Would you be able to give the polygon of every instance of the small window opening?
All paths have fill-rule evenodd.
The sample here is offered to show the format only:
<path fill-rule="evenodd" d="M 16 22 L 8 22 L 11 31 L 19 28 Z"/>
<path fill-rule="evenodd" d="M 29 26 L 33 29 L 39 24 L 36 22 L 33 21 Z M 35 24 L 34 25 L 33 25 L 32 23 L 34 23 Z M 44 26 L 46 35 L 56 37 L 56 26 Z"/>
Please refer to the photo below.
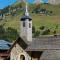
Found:
<path fill-rule="evenodd" d="M 23 55 L 21 55 L 20 58 L 20 60 L 25 60 L 25 56 Z"/>
<path fill-rule="evenodd" d="M 31 28 L 31 23 L 29 23 L 29 28 Z"/>
<path fill-rule="evenodd" d="M 23 27 L 25 27 L 25 22 L 23 22 Z"/>

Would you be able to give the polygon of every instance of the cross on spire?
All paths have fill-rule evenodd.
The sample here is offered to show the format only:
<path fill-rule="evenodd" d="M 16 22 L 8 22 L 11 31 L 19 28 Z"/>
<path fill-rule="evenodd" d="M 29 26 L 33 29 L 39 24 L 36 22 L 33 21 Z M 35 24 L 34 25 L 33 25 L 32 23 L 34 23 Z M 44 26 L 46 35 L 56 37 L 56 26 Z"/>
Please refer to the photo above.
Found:
<path fill-rule="evenodd" d="M 28 8 L 27 1 L 26 3 L 26 7 L 25 10 L 26 8 L 25 15 L 28 16 L 29 16 Z"/>

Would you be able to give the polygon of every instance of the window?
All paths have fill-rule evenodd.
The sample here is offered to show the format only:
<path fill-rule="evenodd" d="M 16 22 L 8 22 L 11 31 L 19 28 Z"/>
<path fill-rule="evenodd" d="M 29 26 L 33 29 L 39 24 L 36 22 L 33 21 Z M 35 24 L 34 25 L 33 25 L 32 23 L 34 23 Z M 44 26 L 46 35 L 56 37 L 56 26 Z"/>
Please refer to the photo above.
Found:
<path fill-rule="evenodd" d="M 23 27 L 25 27 L 25 22 L 23 22 Z"/>
<path fill-rule="evenodd" d="M 23 55 L 21 55 L 20 58 L 20 60 L 25 60 L 25 56 Z"/>
<path fill-rule="evenodd" d="M 31 28 L 31 23 L 29 23 L 29 28 Z"/>

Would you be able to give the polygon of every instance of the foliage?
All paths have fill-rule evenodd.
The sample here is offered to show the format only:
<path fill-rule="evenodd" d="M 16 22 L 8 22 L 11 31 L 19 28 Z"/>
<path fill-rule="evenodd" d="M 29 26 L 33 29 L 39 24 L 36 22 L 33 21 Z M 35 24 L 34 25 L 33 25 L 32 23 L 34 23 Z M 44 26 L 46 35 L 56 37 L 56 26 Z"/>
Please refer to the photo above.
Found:
<path fill-rule="evenodd" d="M 56 30 L 54 30 L 53 32 L 54 36 L 56 34 Z"/>
<path fill-rule="evenodd" d="M 40 33 L 41 32 L 37 30 L 34 34 L 34 37 L 39 37 Z"/>
<path fill-rule="evenodd" d="M 17 40 L 15 39 L 19 36 L 17 30 L 13 29 L 14 28 L 9 27 L 6 29 L 4 29 L 4 28 L 1 24 L 0 29 L 0 39 L 5 39 L 10 41 Z"/>
<path fill-rule="evenodd" d="M 35 5 L 37 10 L 38 9 L 40 8 L 40 4 L 37 4 Z"/>
<path fill-rule="evenodd" d="M 38 31 L 38 29 L 41 30 L 41 29 L 45 31 L 42 31 L 42 36 L 44 34 L 46 35 L 46 34 L 51 34 L 52 33 L 52 34 L 60 34 L 60 5 L 57 6 L 58 5 L 54 6 L 54 5 L 49 5 L 48 3 L 47 8 L 46 8 L 48 11 L 50 11 L 50 13 L 53 13 L 53 15 L 52 16 L 45 16 L 44 15 L 43 16 L 39 14 L 33 14 L 33 13 L 30 13 L 32 17 L 32 21 L 33 21 L 33 26 L 35 26 L 33 27 L 33 31 L 32 32 L 35 34 L 35 37 L 37 35 L 39 36 L 40 34 L 37 32 Z M 17 13 L 19 13 L 20 14 L 14 17 L 13 19 L 11 16 L 6 17 L 6 21 L 4 20 L 3 21 L 0 21 L 0 25 L 4 24 L 3 28 L 0 28 L 0 38 L 10 39 L 9 40 L 15 40 L 16 38 L 15 36 L 17 36 L 18 37 L 18 32 L 20 32 L 20 20 L 19 20 L 23 14 L 21 12 L 17 10 Z M 29 6 L 32 8 L 29 10 L 30 11 L 36 8 L 36 6 L 34 5 Z M 7 10 L 9 10 L 9 7 L 8 8 L 4 8 L 4 11 L 8 12 Z M 15 9 L 17 6 L 13 6 L 13 7 L 11 7 L 11 10 Z M 16 33 L 11 33 L 14 32 L 14 30 L 17 30 L 18 31 L 17 34 Z M 54 29 L 56 30 L 56 33 L 55 32 L 53 33 L 53 32 L 51 32 L 51 30 L 54 30 Z M 43 6 L 42 5 L 40 7 L 45 9 L 45 5 Z M 45 30 L 45 28 L 44 27 L 40 27 L 41 26 L 49 27 Z M 50 29 L 50 32 L 47 29 Z M 18 5 L 18 7 L 21 5 Z M 10 29 L 10 27 L 13 29 Z M 39 29 L 39 27 L 41 28 Z M 1 33 L 1 31 L 3 32 Z M 41 31 L 39 31 L 41 33 Z M 34 28 L 34 27 L 36 27 Z M 59 29 L 57 30 L 57 29 Z M 13 31 L 11 32 L 11 31 Z M 4 33 L 2 34 L 2 33 Z M 22 4 L 23 5 L 23 4 Z M 3 12 L 2 12 L 3 13 Z M 5 23 L 5 24 L 4 23 Z M 9 28 L 8 28 L 9 27 Z M 7 29 L 6 28 L 7 28 Z M 51 29 L 50 28 L 51 28 Z M 37 31 L 36 31 L 37 30 Z M 16 31 L 15 31 L 16 32 Z M 47 32 L 48 31 L 48 32 Z M 14 36 L 13 36 L 14 35 Z M 9 37 L 8 36 L 9 36 Z"/>
<path fill-rule="evenodd" d="M 44 30 L 45 26 L 42 26 L 38 29 Z"/>
<path fill-rule="evenodd" d="M 35 26 L 32 26 L 32 33 L 35 33 Z"/>
<path fill-rule="evenodd" d="M 43 31 L 42 35 L 46 35 L 50 34 L 50 29 L 47 29 Z"/>

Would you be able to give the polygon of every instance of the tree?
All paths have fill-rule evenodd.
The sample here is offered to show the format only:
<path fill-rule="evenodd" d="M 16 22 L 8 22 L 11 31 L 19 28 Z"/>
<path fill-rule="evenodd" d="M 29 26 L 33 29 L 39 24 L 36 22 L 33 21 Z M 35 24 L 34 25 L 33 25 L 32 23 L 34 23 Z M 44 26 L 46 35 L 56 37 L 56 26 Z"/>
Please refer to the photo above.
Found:
<path fill-rule="evenodd" d="M 38 37 L 40 35 L 40 31 L 37 30 L 34 34 L 34 37 Z"/>
<path fill-rule="evenodd" d="M 54 30 L 53 32 L 54 36 L 56 34 L 56 30 Z"/>
<path fill-rule="evenodd" d="M 32 33 L 35 33 L 35 26 L 32 26 Z"/>
<path fill-rule="evenodd" d="M 50 34 L 50 29 L 47 29 L 43 31 L 42 35 L 46 35 Z"/>
<path fill-rule="evenodd" d="M 39 9 L 40 8 L 40 4 L 36 4 L 36 9 Z"/>
<path fill-rule="evenodd" d="M 38 29 L 44 30 L 45 26 L 42 26 Z"/>
<path fill-rule="evenodd" d="M 7 38 L 11 39 L 10 38 L 13 40 L 17 40 L 15 39 L 19 36 L 17 30 L 10 27 L 8 27 L 6 31 L 7 35 Z"/>
<path fill-rule="evenodd" d="M 19 36 L 17 30 L 9 27 L 6 29 L 2 26 L 4 25 L 0 25 L 0 39 L 2 39 L 10 41 L 16 40 Z"/>

